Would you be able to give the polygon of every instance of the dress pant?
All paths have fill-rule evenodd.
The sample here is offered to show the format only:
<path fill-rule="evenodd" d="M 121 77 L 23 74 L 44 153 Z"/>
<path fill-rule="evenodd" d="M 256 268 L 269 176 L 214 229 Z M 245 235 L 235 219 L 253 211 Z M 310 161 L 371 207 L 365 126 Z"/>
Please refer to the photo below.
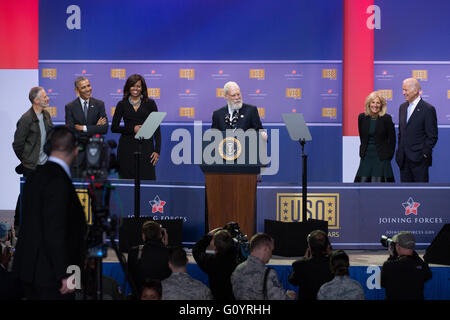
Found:
<path fill-rule="evenodd" d="M 400 170 L 400 174 L 401 182 L 429 182 L 429 176 L 428 172 L 429 166 L 428 161 L 429 160 L 425 159 L 419 162 L 413 162 L 406 158 L 403 166 Z"/>

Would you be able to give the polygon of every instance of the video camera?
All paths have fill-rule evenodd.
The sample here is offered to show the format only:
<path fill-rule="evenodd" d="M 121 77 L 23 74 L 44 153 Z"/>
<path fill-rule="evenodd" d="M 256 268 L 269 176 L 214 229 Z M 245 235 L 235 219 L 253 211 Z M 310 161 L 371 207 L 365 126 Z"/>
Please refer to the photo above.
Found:
<path fill-rule="evenodd" d="M 392 239 L 385 235 L 382 235 L 380 241 L 381 245 L 384 247 L 389 249 L 390 248 L 393 254 L 393 257 L 397 257 L 398 255 L 397 251 L 396 253 L 395 244 L 396 244 Z"/>
<path fill-rule="evenodd" d="M 108 140 L 105 144 L 103 136 L 96 134 L 87 139 L 83 145 L 85 153 L 84 154 L 85 159 L 81 163 L 81 170 L 83 177 L 92 176 L 96 179 L 104 180 L 108 177 L 110 170 L 118 169 L 117 161 L 115 154 L 110 151 L 116 148 L 118 144 L 113 140 Z"/>
<path fill-rule="evenodd" d="M 247 236 L 242 233 L 240 229 L 239 224 L 236 222 L 228 222 L 223 228 L 223 230 L 227 230 L 231 235 L 234 243 L 234 245 L 237 251 L 237 259 L 238 263 L 245 261 L 250 253 L 250 249 L 249 242 Z"/>

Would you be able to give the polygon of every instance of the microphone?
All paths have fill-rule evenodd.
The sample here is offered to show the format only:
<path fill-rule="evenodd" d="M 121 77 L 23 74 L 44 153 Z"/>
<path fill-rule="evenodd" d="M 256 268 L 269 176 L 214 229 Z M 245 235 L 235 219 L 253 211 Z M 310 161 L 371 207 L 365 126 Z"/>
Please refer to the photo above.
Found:
<path fill-rule="evenodd" d="M 230 116 L 228 112 L 225 114 L 225 122 L 228 126 L 232 127 L 231 126 Z"/>
<path fill-rule="evenodd" d="M 239 118 L 239 114 L 238 111 L 235 110 L 233 113 L 233 116 L 232 121 L 233 127 L 235 127 L 237 123 Z"/>
<path fill-rule="evenodd" d="M 230 118 L 230 114 L 228 113 L 226 113 L 225 118 L 225 123 L 230 127 L 234 129 L 236 129 L 236 126 L 239 118 L 239 114 L 238 111 L 235 110 L 231 119 Z"/>

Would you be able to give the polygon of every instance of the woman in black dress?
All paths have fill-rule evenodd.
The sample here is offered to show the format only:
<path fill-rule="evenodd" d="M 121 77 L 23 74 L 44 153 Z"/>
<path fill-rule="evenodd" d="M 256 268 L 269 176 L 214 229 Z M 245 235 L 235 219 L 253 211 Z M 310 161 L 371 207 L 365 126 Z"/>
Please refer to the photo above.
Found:
<path fill-rule="evenodd" d="M 390 115 L 386 113 L 387 111 L 386 100 L 376 91 L 368 95 L 365 104 L 365 112 L 360 114 L 358 118 L 358 126 L 360 139 L 361 143 L 360 148 L 360 165 L 357 173 L 354 182 L 394 182 L 394 177 L 391 165 L 391 161 L 394 154 L 396 141 L 394 124 Z"/>
<path fill-rule="evenodd" d="M 123 99 L 117 104 L 112 121 L 111 127 L 111 131 L 115 133 L 121 133 L 119 141 L 117 154 L 119 165 L 119 178 L 124 179 L 135 179 L 135 165 L 134 152 L 139 151 L 139 146 L 140 142 L 134 138 L 140 128 L 151 112 L 158 111 L 155 101 L 148 97 L 147 87 L 144 79 L 141 75 L 133 74 L 126 81 L 123 92 Z M 161 144 L 161 134 L 159 126 L 151 139 L 146 140 L 142 143 L 140 163 L 140 178 L 144 180 L 155 180 L 155 166 L 159 159 Z M 124 126 L 119 125 L 123 117 Z"/>

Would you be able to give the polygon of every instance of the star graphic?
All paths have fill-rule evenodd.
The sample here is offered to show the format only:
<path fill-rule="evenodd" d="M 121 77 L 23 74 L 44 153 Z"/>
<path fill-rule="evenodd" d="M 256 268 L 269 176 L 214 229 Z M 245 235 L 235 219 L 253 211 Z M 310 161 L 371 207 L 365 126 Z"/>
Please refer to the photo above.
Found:
<path fill-rule="evenodd" d="M 164 209 L 163 208 L 166 203 L 166 201 L 160 200 L 159 196 L 157 194 L 155 198 L 156 199 L 149 201 L 149 202 L 152 207 L 152 213 L 154 213 L 159 212 L 164 213 Z"/>
<path fill-rule="evenodd" d="M 402 203 L 403 208 L 404 206 L 405 211 L 405 215 L 409 215 L 412 214 L 416 215 L 418 214 L 418 210 L 417 209 L 420 205 L 420 203 L 416 202 L 411 198 L 413 197 L 409 197 L 408 201 L 404 203 Z"/>

